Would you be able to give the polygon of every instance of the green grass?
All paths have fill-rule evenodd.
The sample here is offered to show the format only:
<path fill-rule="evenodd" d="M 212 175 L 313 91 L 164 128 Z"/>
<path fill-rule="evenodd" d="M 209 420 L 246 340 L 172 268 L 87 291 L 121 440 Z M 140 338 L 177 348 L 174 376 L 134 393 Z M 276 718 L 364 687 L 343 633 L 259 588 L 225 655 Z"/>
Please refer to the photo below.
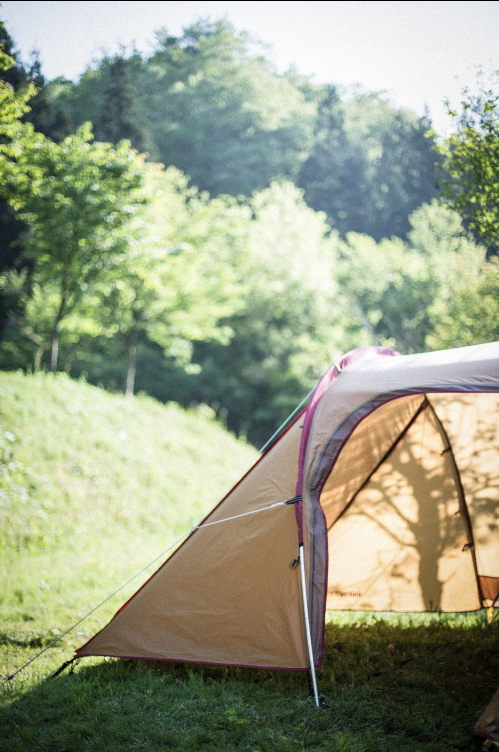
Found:
<path fill-rule="evenodd" d="M 150 398 L 140 396 L 130 400 L 72 380 L 63 375 L 39 374 L 31 377 L 0 372 L 0 643 L 5 646 L 1 670 L 3 677 L 25 660 L 26 650 L 46 645 L 105 598 L 197 523 L 257 456 L 254 448 L 234 438 L 217 423 L 210 408 L 185 411 L 173 404 L 164 406 Z M 65 653 L 69 653 L 103 625 L 126 599 L 152 574 L 160 561 L 64 639 Z M 48 655 L 34 666 L 43 676 L 54 664 Z"/>
<path fill-rule="evenodd" d="M 301 749 L 346 752 L 473 750 L 482 746 L 469 733 L 499 684 L 499 622 L 488 624 L 484 614 L 403 616 L 338 613 L 328 615 L 324 667 L 317 673 L 324 706 L 317 710 L 308 697 L 307 681 L 302 673 L 235 669 L 95 658 L 84 659 L 55 679 L 48 678 L 95 630 L 102 626 L 151 572 L 153 567 L 0 690 L 0 749 L 7 751 L 50 750 L 63 752 L 141 750 L 294 752 Z M 8 676 L 103 599 L 201 518 L 253 459 L 255 450 L 229 436 L 207 410 L 188 412 L 141 397 L 128 401 L 62 376 L 0 374 L 0 573 L 0 677 Z"/>
<path fill-rule="evenodd" d="M 127 661 L 90 659 L 79 663 L 73 674 L 66 673 L 54 679 L 31 678 L 8 690 L 9 706 L 0 716 L 5 747 L 13 752 L 24 750 L 139 750 L 258 750 L 262 752 L 306 750 L 346 750 L 350 752 L 398 750 L 421 750 L 428 751 L 477 749 L 480 745 L 470 738 L 470 729 L 496 689 L 499 664 L 497 653 L 497 629 L 485 625 L 484 619 L 416 621 L 410 627 L 362 616 L 356 623 L 328 623 L 325 666 L 319 672 L 319 688 L 328 706 L 317 709 L 307 697 L 306 682 L 303 674 Z M 62 660 L 64 650 L 58 648 L 56 664 Z"/>

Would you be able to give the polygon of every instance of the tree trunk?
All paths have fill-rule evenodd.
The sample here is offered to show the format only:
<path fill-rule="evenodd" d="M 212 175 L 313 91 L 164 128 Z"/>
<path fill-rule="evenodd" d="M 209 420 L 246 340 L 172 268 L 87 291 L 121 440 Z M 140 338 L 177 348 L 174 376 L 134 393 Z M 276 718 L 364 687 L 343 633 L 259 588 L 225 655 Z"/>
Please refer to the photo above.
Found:
<path fill-rule="evenodd" d="M 54 373 L 57 369 L 58 358 L 59 338 L 59 333 L 60 321 L 58 320 L 55 325 L 53 330 L 52 337 L 51 347 L 50 366 L 50 371 Z"/>
<path fill-rule="evenodd" d="M 137 334 L 135 330 L 133 330 L 127 334 L 125 340 L 127 352 L 127 366 L 124 391 L 127 398 L 131 398 L 134 393 L 134 388 L 136 368 L 136 344 Z"/>
<path fill-rule="evenodd" d="M 50 372 L 55 372 L 57 369 L 58 358 L 59 340 L 60 326 L 61 322 L 67 313 L 68 311 L 66 306 L 67 300 L 67 296 L 65 290 L 65 280 L 63 280 L 61 295 L 61 300 L 55 321 L 52 334 L 50 365 Z"/>

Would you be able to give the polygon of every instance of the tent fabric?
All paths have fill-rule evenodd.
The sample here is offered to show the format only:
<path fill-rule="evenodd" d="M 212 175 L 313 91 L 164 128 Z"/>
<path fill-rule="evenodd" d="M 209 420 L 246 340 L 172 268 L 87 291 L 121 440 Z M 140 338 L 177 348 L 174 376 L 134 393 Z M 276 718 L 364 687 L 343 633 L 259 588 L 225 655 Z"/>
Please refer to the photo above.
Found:
<path fill-rule="evenodd" d="M 355 499 L 331 531 L 327 606 L 332 609 L 342 609 L 422 611 L 428 610 L 457 611 L 480 609 L 480 602 L 465 514 L 461 514 L 462 500 L 454 473 L 452 458 L 442 436 L 434 413 L 428 401 L 423 400 L 405 432 L 382 463 L 355 494 Z M 353 544 L 366 553 L 350 567 L 345 565 Z M 328 498 L 334 495 L 334 489 L 328 484 Z M 384 417 L 382 408 L 376 416 L 378 422 Z M 395 403 L 387 403 L 393 412 Z M 418 454 L 418 462 L 410 461 Z"/>
<path fill-rule="evenodd" d="M 480 718 L 475 725 L 472 734 L 478 737 L 488 739 L 492 741 L 499 742 L 499 689 L 493 697 L 491 701 Z"/>
<path fill-rule="evenodd" d="M 468 611 L 499 602 L 499 342 L 452 350 L 404 356 L 378 348 L 365 348 L 348 354 L 327 371 L 307 408 L 206 518 L 206 523 L 261 508 L 301 495 L 301 504 L 283 506 L 193 532 L 157 572 L 77 654 L 118 656 L 274 668 L 306 670 L 309 666 L 301 595 L 300 568 L 293 566 L 302 540 L 314 664 L 321 666 L 326 608 L 388 611 Z"/>
<path fill-rule="evenodd" d="M 184 543 L 115 616 L 103 630 L 77 651 L 78 655 L 102 655 L 271 668 L 304 669 L 308 666 L 303 631 L 299 570 L 289 568 L 298 551 L 294 506 L 283 506 L 257 514 L 194 531 Z M 301 431 L 298 420 L 209 515 L 203 522 L 211 522 L 293 498 L 297 479 L 299 446 Z"/>
<path fill-rule="evenodd" d="M 397 353 L 387 348 L 375 347 L 362 347 L 348 353 L 337 363 L 333 363 L 332 365 L 321 378 L 313 392 L 306 412 L 301 439 L 299 461 L 298 478 L 296 492 L 298 495 L 302 495 L 303 479 L 303 465 L 312 423 L 315 412 L 320 400 L 333 381 L 338 377 L 342 370 L 352 363 L 368 355 L 378 354 L 379 355 L 397 355 Z"/>

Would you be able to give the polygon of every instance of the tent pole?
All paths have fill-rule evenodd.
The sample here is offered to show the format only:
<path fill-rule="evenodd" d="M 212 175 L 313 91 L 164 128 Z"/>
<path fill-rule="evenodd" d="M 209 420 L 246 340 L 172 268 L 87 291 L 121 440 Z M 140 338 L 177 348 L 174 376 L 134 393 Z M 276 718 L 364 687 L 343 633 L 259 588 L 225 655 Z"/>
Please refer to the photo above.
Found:
<path fill-rule="evenodd" d="M 266 450 L 279 435 L 284 429 L 291 421 L 300 410 L 307 402 L 311 396 L 314 391 L 315 387 L 310 390 L 310 391 L 303 399 L 300 403 L 292 412 L 283 422 L 280 426 L 261 448 L 258 453 L 263 455 Z"/>
<path fill-rule="evenodd" d="M 305 570 L 303 550 L 303 543 L 301 543 L 299 547 L 300 568 L 301 576 L 302 595 L 306 635 L 312 680 L 314 693 L 315 703 L 317 707 L 320 707 L 315 669 L 312 644 L 308 608 L 308 604 L 305 575 Z"/>

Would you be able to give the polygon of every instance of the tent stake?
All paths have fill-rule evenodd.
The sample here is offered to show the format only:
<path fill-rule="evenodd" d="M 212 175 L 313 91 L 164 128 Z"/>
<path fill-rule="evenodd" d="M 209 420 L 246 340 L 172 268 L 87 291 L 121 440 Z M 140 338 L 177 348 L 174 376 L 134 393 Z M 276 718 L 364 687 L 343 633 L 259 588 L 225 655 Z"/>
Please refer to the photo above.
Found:
<path fill-rule="evenodd" d="M 300 569 L 301 575 L 302 595 L 306 636 L 309 656 L 310 666 L 310 670 L 312 679 L 315 703 L 318 708 L 320 706 L 315 669 L 311 637 L 308 607 L 307 592 L 306 588 L 304 559 L 303 550 L 303 543 L 301 543 L 299 547 Z"/>

